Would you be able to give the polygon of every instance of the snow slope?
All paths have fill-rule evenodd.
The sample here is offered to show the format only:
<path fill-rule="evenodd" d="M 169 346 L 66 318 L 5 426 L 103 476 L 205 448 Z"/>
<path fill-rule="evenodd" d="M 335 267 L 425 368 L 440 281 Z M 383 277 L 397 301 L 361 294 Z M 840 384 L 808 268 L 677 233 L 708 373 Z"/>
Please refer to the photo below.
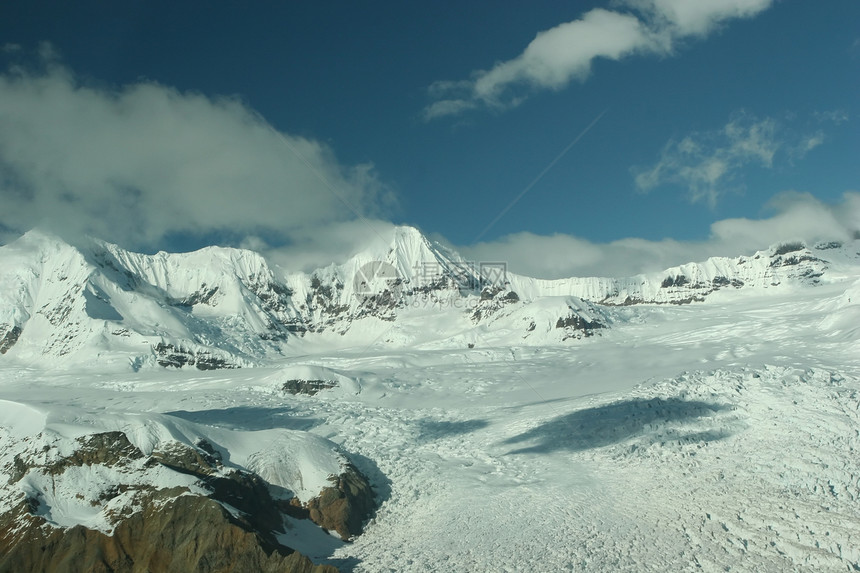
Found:
<path fill-rule="evenodd" d="M 135 459 L 119 467 L 93 463 L 74 466 L 57 473 L 44 469 L 75 453 L 79 441 L 95 434 L 121 431 L 145 457 L 158 450 L 168 450 L 179 444 L 196 450 L 203 441 L 217 451 L 227 471 L 238 469 L 252 472 L 306 503 L 331 484 L 328 477 L 340 475 L 345 468 L 347 461 L 332 442 L 309 433 L 281 428 L 262 429 L 251 431 L 202 426 L 175 416 L 145 412 L 93 410 L 81 406 L 49 405 L 3 400 L 0 404 L 4 416 L 0 425 L 0 441 L 3 445 L 0 467 L 15 468 L 17 459 L 37 458 L 40 466 L 27 471 L 0 495 L 0 513 L 10 510 L 23 495 L 40 501 L 40 514 L 52 525 L 66 527 L 77 524 L 110 533 L 114 524 L 110 516 L 132 501 L 132 492 L 110 498 L 105 502 L 106 493 L 120 483 L 125 487 L 144 486 L 162 490 L 180 487 L 204 494 L 197 477 L 147 462 L 146 458 Z"/>
<path fill-rule="evenodd" d="M 737 258 L 713 257 L 702 263 L 690 263 L 658 272 L 626 278 L 575 278 L 555 280 L 540 280 L 511 275 L 511 287 L 527 299 L 549 296 L 568 295 L 608 305 L 625 305 L 647 303 L 668 304 L 683 304 L 702 301 L 711 294 L 720 290 L 744 288 L 765 289 L 800 283 L 815 284 L 823 279 L 835 262 L 838 265 L 856 258 L 855 246 L 838 243 L 821 243 L 811 248 L 800 242 L 789 242 L 775 245 L 768 250 Z"/>
<path fill-rule="evenodd" d="M 333 327 L 289 335 L 281 355 L 270 354 L 255 368 L 211 370 L 155 368 L 100 370 L 79 362 L 58 370 L 20 359 L 30 325 L 0 360 L 0 420 L 4 444 L 0 470 L 13 472 L 15 454 L 56 444 L 58 453 L 87 428 L 122 429 L 142 451 L 174 439 L 187 445 L 205 437 L 229 463 L 264 474 L 271 483 L 308 495 L 347 457 L 372 481 L 380 508 L 361 536 L 348 544 L 297 524 L 283 539 L 318 561 L 349 571 L 850 571 L 860 568 L 860 301 L 858 243 L 837 246 L 780 245 L 753 256 L 708 261 L 633 279 L 572 279 L 550 283 L 512 276 L 505 288 L 463 292 L 450 282 L 392 307 L 397 319 L 351 316 L 346 334 Z M 43 473 L 21 483 L 41 494 L 56 526 L 81 523 L 103 528 L 101 510 L 73 500 L 76 491 L 88 500 L 121 476 L 78 472 L 57 498 Z M 340 280 L 346 292 L 348 273 L 336 266 L 313 277 L 290 276 L 282 282 L 295 294 L 306 279 L 306 294 Z M 4 321 L 38 315 L 45 287 L 16 290 L 26 313 L 4 306 Z M 15 249 L 16 273 L 1 269 L 6 284 L 29 284 L 43 268 Z M 420 248 L 386 260 L 401 271 L 421 257 L 450 255 Z M 284 383 L 297 380 L 326 382 L 315 394 L 285 392 Z M 139 264 L 133 273 L 152 285 L 168 280 Z M 84 275 L 98 267 L 84 259 L 66 267 Z M 389 290 L 397 277 L 375 276 Z M 22 495 L 21 486 L 3 489 L 4 495 Z M 164 317 L 179 315 L 167 304 Z M 167 296 L 188 296 L 181 288 Z"/>
<path fill-rule="evenodd" d="M 252 251 L 212 247 L 189 253 L 141 255 L 93 239 L 75 247 L 48 233 L 33 231 L 0 250 L 0 360 L 67 367 L 82 364 L 116 370 L 160 367 L 233 368 L 267 364 L 280 358 L 336 347 L 464 347 L 488 337 L 496 344 L 570 344 L 589 336 L 602 335 L 621 316 L 612 309 L 632 304 L 700 302 L 715 294 L 738 289 L 771 290 L 838 280 L 841 267 L 856 258 L 854 246 L 782 244 L 749 257 L 715 258 L 653 274 L 621 279 L 581 278 L 547 281 L 523 277 L 467 261 L 427 239 L 411 227 L 397 227 L 387 244 L 358 254 L 342 265 L 332 265 L 309 274 L 283 273 Z"/>

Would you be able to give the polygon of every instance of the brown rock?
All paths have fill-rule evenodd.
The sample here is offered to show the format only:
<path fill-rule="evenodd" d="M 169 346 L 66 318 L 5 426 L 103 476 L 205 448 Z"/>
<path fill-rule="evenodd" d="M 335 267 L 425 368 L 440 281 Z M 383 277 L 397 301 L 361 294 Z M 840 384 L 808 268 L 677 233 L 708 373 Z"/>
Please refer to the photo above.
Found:
<path fill-rule="evenodd" d="M 187 495 L 161 501 L 156 493 L 144 509 L 119 523 L 112 536 L 80 526 L 65 529 L 46 526 L 44 519 L 30 514 L 28 501 L 23 501 L 15 510 L 0 516 L 0 571 L 40 571 L 52 573 L 80 572 L 151 573 L 180 571 L 218 573 L 253 571 L 257 572 L 336 573 L 335 567 L 315 565 L 305 556 L 282 547 L 265 551 L 258 535 L 233 518 L 221 505 L 209 498 Z"/>
<path fill-rule="evenodd" d="M 329 478 L 335 485 L 324 489 L 318 497 L 310 501 L 307 505 L 311 520 L 326 529 L 335 531 L 346 541 L 361 533 L 363 524 L 372 514 L 375 508 L 374 496 L 367 480 L 355 467 L 349 464 L 344 472 L 339 476 Z"/>

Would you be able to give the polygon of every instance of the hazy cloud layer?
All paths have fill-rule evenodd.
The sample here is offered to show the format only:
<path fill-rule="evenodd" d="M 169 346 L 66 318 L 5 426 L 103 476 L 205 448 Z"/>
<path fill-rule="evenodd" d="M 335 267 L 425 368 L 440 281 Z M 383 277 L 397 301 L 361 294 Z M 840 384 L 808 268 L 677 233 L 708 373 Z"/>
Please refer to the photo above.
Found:
<path fill-rule="evenodd" d="M 496 63 L 491 69 L 474 71 L 470 80 L 435 82 L 429 89 L 430 96 L 434 101 L 424 109 L 424 117 L 428 120 L 459 114 L 481 106 L 502 109 L 519 105 L 532 91 L 562 88 L 574 80 L 584 81 L 590 73 L 592 62 L 598 58 L 617 60 L 637 53 L 670 54 L 678 41 L 690 37 L 704 37 L 724 22 L 732 19 L 753 17 L 770 6 L 774 0 L 625 0 L 615 4 L 630 11 L 613 11 L 599 8 L 588 11 L 578 19 L 539 33 L 520 55 L 510 60 Z"/>
<path fill-rule="evenodd" d="M 260 252 L 271 262 L 289 272 L 308 272 L 334 264 L 342 264 L 355 254 L 371 249 L 384 254 L 389 246 L 393 236 L 394 224 L 387 221 L 375 219 L 364 219 L 331 223 L 311 229 L 307 228 L 293 233 L 288 244 L 276 246 L 268 245 L 265 240 L 255 236 L 250 236 L 238 246 Z"/>
<path fill-rule="evenodd" d="M 802 158 L 806 153 L 824 142 L 824 134 L 820 131 L 800 135 L 773 118 L 758 119 L 746 113 L 739 113 L 721 129 L 709 132 L 697 132 L 678 140 L 670 140 L 664 147 L 656 164 L 648 168 L 633 168 L 636 185 L 640 191 L 646 192 L 664 184 L 676 184 L 685 188 L 692 202 L 704 201 L 713 206 L 722 194 L 738 186 L 737 175 L 743 168 L 753 165 L 771 169 L 777 155 L 788 161 Z"/>
<path fill-rule="evenodd" d="M 722 220 L 712 224 L 710 236 L 706 241 L 647 240 L 632 238 L 605 243 L 595 243 L 573 236 L 561 234 L 545 236 L 525 232 L 509 235 L 496 241 L 458 248 L 465 258 L 477 261 L 507 261 L 509 270 L 515 273 L 543 278 L 560 278 L 574 276 L 630 276 L 641 273 L 658 271 L 687 262 L 702 261 L 712 256 L 737 256 L 763 249 L 781 241 L 802 240 L 810 244 L 826 240 L 849 241 L 860 228 L 860 192 L 847 192 L 840 203 L 835 205 L 825 204 L 808 194 L 788 192 L 779 195 L 769 204 L 775 213 L 770 217 L 757 220 L 743 218 Z"/>
<path fill-rule="evenodd" d="M 41 224 L 62 233 L 84 232 L 132 247 L 158 246 L 172 234 L 207 234 L 223 232 L 235 237 L 260 233 L 287 239 L 324 223 L 355 218 L 354 210 L 373 213 L 385 194 L 370 165 L 340 166 L 330 149 L 316 141 L 277 132 L 266 121 L 236 98 L 211 98 L 195 93 L 185 93 L 150 81 L 113 89 L 85 85 L 43 49 L 39 72 L 14 66 L 0 76 L 0 231 L 24 231 Z"/>

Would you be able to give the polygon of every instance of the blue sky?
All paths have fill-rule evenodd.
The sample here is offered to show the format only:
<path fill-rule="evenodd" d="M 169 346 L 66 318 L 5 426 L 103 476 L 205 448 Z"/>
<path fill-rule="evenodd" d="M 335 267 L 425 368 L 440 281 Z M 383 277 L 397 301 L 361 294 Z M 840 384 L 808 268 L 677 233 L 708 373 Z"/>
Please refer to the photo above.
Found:
<path fill-rule="evenodd" d="M 619 0 L 606 2 L 496 2 L 491 4 L 374 2 L 208 4 L 194 2 L 98 3 L 29 2 L 0 8 L 0 41 L 4 65 L 0 96 L 0 172 L 5 210 L 0 219 L 9 236 L 36 224 L 86 231 L 137 249 L 189 249 L 216 241 L 282 251 L 286 264 L 302 249 L 324 258 L 359 242 L 349 232 L 362 227 L 352 211 L 382 227 L 388 222 L 413 224 L 477 257 L 513 257 L 521 270 L 546 276 L 599 271 L 601 258 L 621 258 L 612 271 L 639 270 L 634 259 L 653 265 L 684 262 L 676 257 L 703 256 L 792 233 L 797 224 L 776 225 L 773 219 L 819 218 L 803 238 L 814 238 L 832 226 L 830 215 L 849 231 L 856 221 L 854 191 L 860 189 L 858 110 L 860 86 L 860 4 L 853 0 L 817 3 L 794 0 Z M 739 219 L 760 226 L 725 233 Z M 595 250 L 587 264 L 570 252 Z M 519 196 L 517 203 L 487 228 Z"/>

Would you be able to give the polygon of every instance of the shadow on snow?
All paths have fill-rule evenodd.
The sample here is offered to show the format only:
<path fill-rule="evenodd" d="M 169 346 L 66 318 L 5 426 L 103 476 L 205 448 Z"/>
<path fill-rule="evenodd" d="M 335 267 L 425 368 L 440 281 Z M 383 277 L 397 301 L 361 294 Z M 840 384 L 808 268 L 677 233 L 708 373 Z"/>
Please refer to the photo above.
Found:
<path fill-rule="evenodd" d="M 702 429 L 698 427 L 679 428 L 677 424 L 709 418 L 724 410 L 731 410 L 732 406 L 698 401 L 688 401 L 675 398 L 653 398 L 628 400 L 575 411 L 548 421 L 536 427 L 506 440 L 504 444 L 519 444 L 525 442 L 532 444 L 508 452 L 509 454 L 530 453 L 549 453 L 557 451 L 567 451 L 576 452 L 613 445 L 635 437 L 645 438 L 649 444 L 676 441 L 689 443 L 722 439 L 732 434 L 726 424 L 720 423 L 717 428 Z"/>
<path fill-rule="evenodd" d="M 460 435 L 473 432 L 488 426 L 488 421 L 479 419 L 459 421 L 443 421 L 428 419 L 422 419 L 417 422 L 418 434 L 418 438 L 423 441 L 428 441 Z"/>
<path fill-rule="evenodd" d="M 245 406 L 238 406 L 229 408 L 192 411 L 178 410 L 164 413 L 185 420 L 200 424 L 220 426 L 236 430 L 253 431 L 277 428 L 306 431 L 320 424 L 320 420 L 313 418 L 293 416 L 293 410 L 287 407 L 269 408 Z"/>

